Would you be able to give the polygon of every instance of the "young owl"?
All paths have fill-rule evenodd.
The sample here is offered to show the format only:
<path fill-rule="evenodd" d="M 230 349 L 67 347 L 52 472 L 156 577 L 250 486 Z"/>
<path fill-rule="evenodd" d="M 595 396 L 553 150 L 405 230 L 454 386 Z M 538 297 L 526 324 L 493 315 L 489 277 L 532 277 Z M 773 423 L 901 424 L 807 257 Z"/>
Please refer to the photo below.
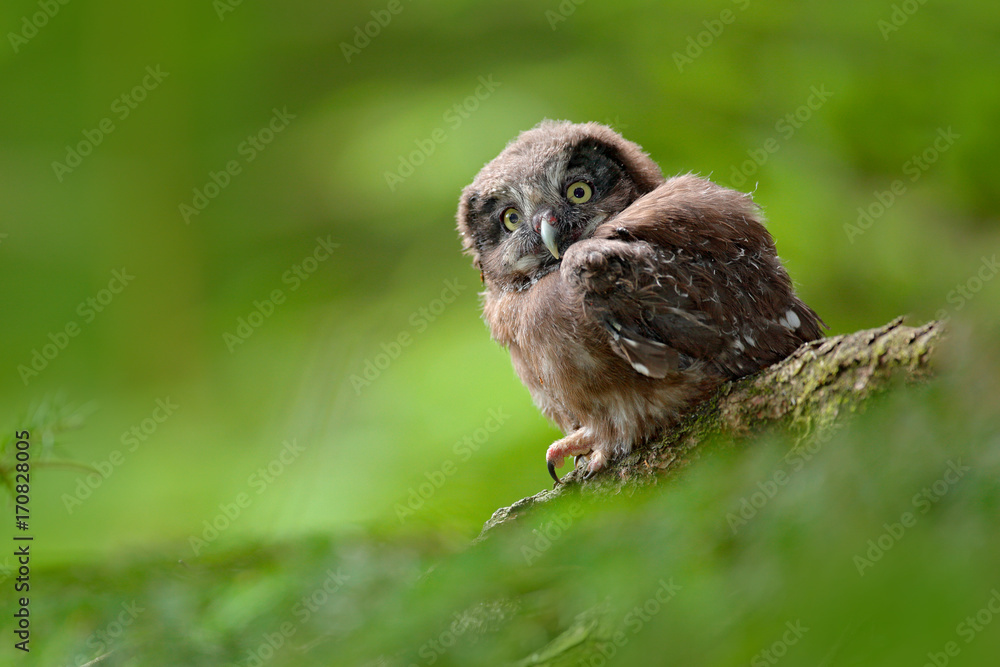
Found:
<path fill-rule="evenodd" d="M 546 121 L 518 136 L 478 174 L 461 195 L 457 217 L 464 248 L 481 271 L 485 287 L 483 312 L 494 339 L 509 349 L 514 367 L 536 404 L 566 435 L 548 448 L 546 459 L 551 476 L 567 456 L 589 455 L 588 476 L 675 423 L 684 409 L 708 397 L 721 383 L 751 374 L 791 354 L 800 344 L 821 337 L 821 318 L 798 298 L 751 197 L 688 174 L 665 180 L 658 166 L 637 146 L 604 125 Z"/>

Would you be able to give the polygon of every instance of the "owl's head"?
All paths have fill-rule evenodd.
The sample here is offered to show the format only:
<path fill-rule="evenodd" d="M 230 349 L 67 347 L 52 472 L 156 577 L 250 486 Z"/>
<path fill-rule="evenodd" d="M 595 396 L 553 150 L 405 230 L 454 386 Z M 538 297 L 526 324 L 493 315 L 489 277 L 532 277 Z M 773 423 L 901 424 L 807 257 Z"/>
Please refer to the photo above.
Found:
<path fill-rule="evenodd" d="M 520 135 L 480 171 L 472 183 L 463 190 L 458 209 L 458 227 L 465 248 L 491 285 L 510 289 L 523 287 L 553 270 L 568 247 L 579 240 L 589 238 L 600 224 L 614 217 L 641 196 L 649 192 L 664 181 L 660 169 L 639 146 L 626 140 L 609 127 L 595 123 L 577 124 L 547 120 Z"/>

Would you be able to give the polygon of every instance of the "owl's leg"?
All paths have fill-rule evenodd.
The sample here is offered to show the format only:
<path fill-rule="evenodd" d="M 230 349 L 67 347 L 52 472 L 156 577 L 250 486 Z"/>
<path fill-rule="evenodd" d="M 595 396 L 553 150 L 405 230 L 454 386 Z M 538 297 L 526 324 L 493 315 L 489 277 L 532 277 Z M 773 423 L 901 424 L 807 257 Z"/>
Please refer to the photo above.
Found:
<path fill-rule="evenodd" d="M 558 484 L 560 481 L 554 469 L 562 466 L 566 456 L 576 456 L 587 455 L 594 451 L 594 437 L 589 428 L 579 428 L 551 445 L 547 450 L 546 457 L 549 473 Z M 603 466 L 604 458 L 601 454 L 601 463 L 594 469 L 594 459 L 592 455 L 590 466 L 592 472 Z"/>

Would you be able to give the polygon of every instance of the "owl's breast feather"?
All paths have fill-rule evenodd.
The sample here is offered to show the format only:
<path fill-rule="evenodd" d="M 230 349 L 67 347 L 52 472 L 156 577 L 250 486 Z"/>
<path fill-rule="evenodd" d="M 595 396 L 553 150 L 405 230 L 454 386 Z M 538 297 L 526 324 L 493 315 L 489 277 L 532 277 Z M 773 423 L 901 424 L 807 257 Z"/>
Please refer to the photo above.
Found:
<path fill-rule="evenodd" d="M 563 420 L 555 415 L 562 413 L 570 415 L 573 422 L 583 421 L 583 414 L 592 410 L 593 402 L 634 373 L 611 349 L 607 342 L 608 334 L 602 325 L 588 317 L 579 299 L 563 280 L 559 272 L 554 272 L 540 280 L 528 290 L 514 292 L 488 291 L 484 303 L 484 315 L 495 340 L 509 349 L 516 373 L 531 393 L 536 404 L 549 416 L 562 425 Z"/>
<path fill-rule="evenodd" d="M 600 438 L 626 449 L 633 443 L 643 440 L 674 419 L 682 406 L 705 395 L 717 383 L 697 373 L 677 373 L 661 379 L 650 378 L 637 372 L 611 348 L 608 332 L 604 325 L 590 317 L 579 296 L 563 279 L 560 272 L 553 272 L 527 290 L 512 292 L 489 290 L 484 301 L 484 314 L 495 340 L 509 349 L 515 371 L 530 392 L 536 405 L 566 433 L 586 425 Z"/>

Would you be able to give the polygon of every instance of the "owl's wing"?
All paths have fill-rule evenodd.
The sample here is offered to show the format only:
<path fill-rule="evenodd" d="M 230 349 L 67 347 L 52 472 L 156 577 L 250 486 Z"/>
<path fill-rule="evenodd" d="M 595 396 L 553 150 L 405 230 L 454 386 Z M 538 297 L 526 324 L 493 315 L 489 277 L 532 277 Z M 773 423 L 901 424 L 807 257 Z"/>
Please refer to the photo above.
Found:
<path fill-rule="evenodd" d="M 689 176 L 671 179 L 599 228 L 593 238 L 574 244 L 565 255 L 561 269 L 564 277 L 580 291 L 586 313 L 607 328 L 610 347 L 641 374 L 658 378 L 699 365 L 730 378 L 745 376 L 785 357 L 805 341 L 819 338 L 821 322 L 816 314 L 795 296 L 790 280 L 775 253 L 772 239 L 756 216 L 756 209 L 747 196 Z"/>

